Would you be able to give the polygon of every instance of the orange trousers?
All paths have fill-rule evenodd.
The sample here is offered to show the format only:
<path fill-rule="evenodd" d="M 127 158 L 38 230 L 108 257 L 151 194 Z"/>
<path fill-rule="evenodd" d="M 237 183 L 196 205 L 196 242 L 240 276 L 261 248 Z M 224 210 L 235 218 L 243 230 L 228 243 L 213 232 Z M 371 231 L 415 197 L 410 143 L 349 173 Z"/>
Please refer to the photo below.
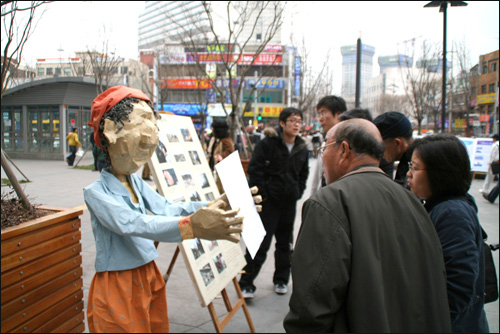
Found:
<path fill-rule="evenodd" d="M 140 267 L 131 270 L 99 272 L 95 274 L 90 286 L 87 311 L 89 333 L 152 333 L 169 333 L 169 322 L 167 308 L 165 283 L 156 263 L 153 261 Z"/>

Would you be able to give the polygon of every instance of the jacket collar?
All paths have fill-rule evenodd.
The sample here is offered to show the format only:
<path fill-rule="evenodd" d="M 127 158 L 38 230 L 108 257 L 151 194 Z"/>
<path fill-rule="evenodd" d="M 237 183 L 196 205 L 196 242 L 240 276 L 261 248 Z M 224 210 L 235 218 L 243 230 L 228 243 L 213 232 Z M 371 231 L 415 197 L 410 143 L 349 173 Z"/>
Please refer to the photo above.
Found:
<path fill-rule="evenodd" d="M 103 169 L 101 173 L 101 178 L 104 184 L 114 195 L 125 196 L 130 196 L 130 194 L 128 190 L 121 183 L 109 170 L 110 169 Z"/>

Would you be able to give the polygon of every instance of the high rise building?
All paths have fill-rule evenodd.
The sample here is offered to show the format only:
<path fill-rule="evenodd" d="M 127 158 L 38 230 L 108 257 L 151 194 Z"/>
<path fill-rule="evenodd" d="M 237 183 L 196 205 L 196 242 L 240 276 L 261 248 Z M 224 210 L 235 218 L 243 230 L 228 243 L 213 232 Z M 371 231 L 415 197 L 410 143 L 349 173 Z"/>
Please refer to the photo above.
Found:
<path fill-rule="evenodd" d="M 194 36 L 204 34 L 210 30 L 210 25 L 202 3 L 197 1 L 145 1 L 145 9 L 139 16 L 139 39 L 138 37 L 139 50 L 150 49 L 154 49 L 165 44 L 169 44 L 181 41 L 188 34 Z"/>
<path fill-rule="evenodd" d="M 341 52 L 343 60 L 342 63 L 342 82 L 341 95 L 351 107 L 353 106 L 356 92 L 356 69 L 357 47 L 356 45 L 341 46 Z M 362 44 L 361 57 L 361 92 L 363 88 L 372 77 L 373 63 L 373 57 L 375 53 L 375 47 L 364 44 Z"/>

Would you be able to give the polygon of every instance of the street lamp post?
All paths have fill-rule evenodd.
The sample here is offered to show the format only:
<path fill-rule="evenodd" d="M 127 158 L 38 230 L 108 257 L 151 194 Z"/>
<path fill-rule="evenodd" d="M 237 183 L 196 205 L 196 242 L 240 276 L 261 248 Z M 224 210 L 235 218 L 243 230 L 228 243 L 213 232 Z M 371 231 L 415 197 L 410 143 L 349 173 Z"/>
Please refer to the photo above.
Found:
<path fill-rule="evenodd" d="M 442 114 L 441 121 L 442 119 L 441 130 L 444 134 L 445 131 L 446 107 L 446 56 L 447 50 L 446 52 L 447 20 L 447 11 L 448 3 L 452 6 L 467 6 L 468 4 L 462 1 L 432 1 L 424 6 L 424 8 L 433 7 L 440 7 L 439 11 L 443 13 L 443 48 L 442 81 Z"/>

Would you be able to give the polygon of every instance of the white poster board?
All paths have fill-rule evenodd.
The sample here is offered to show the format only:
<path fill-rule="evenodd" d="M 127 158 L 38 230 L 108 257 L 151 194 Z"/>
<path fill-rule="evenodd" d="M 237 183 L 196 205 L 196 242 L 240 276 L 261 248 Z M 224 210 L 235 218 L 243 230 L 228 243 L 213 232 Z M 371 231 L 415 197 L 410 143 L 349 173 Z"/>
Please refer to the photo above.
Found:
<path fill-rule="evenodd" d="M 250 255 L 254 258 L 266 234 L 266 232 L 256 208 L 255 204 L 250 191 L 248 187 L 248 183 L 239 157 L 238 151 L 235 151 L 215 166 L 230 204 L 232 208 L 239 208 L 238 216 L 244 216 L 242 237 Z"/>
<path fill-rule="evenodd" d="M 471 165 L 471 172 L 487 172 L 489 165 L 489 161 L 493 140 L 490 138 L 466 138 L 458 137 L 466 147 L 468 152 Z"/>
<path fill-rule="evenodd" d="M 169 115 L 162 114 L 158 124 L 160 142 L 149 163 L 154 180 L 160 194 L 172 202 L 211 201 L 219 196 L 218 190 L 193 124 L 191 118 L 183 116 Z M 202 306 L 208 306 L 212 301 L 231 281 L 243 268 L 247 264 L 239 244 L 223 240 L 211 241 L 196 239 L 182 241 L 179 245 Z"/>

